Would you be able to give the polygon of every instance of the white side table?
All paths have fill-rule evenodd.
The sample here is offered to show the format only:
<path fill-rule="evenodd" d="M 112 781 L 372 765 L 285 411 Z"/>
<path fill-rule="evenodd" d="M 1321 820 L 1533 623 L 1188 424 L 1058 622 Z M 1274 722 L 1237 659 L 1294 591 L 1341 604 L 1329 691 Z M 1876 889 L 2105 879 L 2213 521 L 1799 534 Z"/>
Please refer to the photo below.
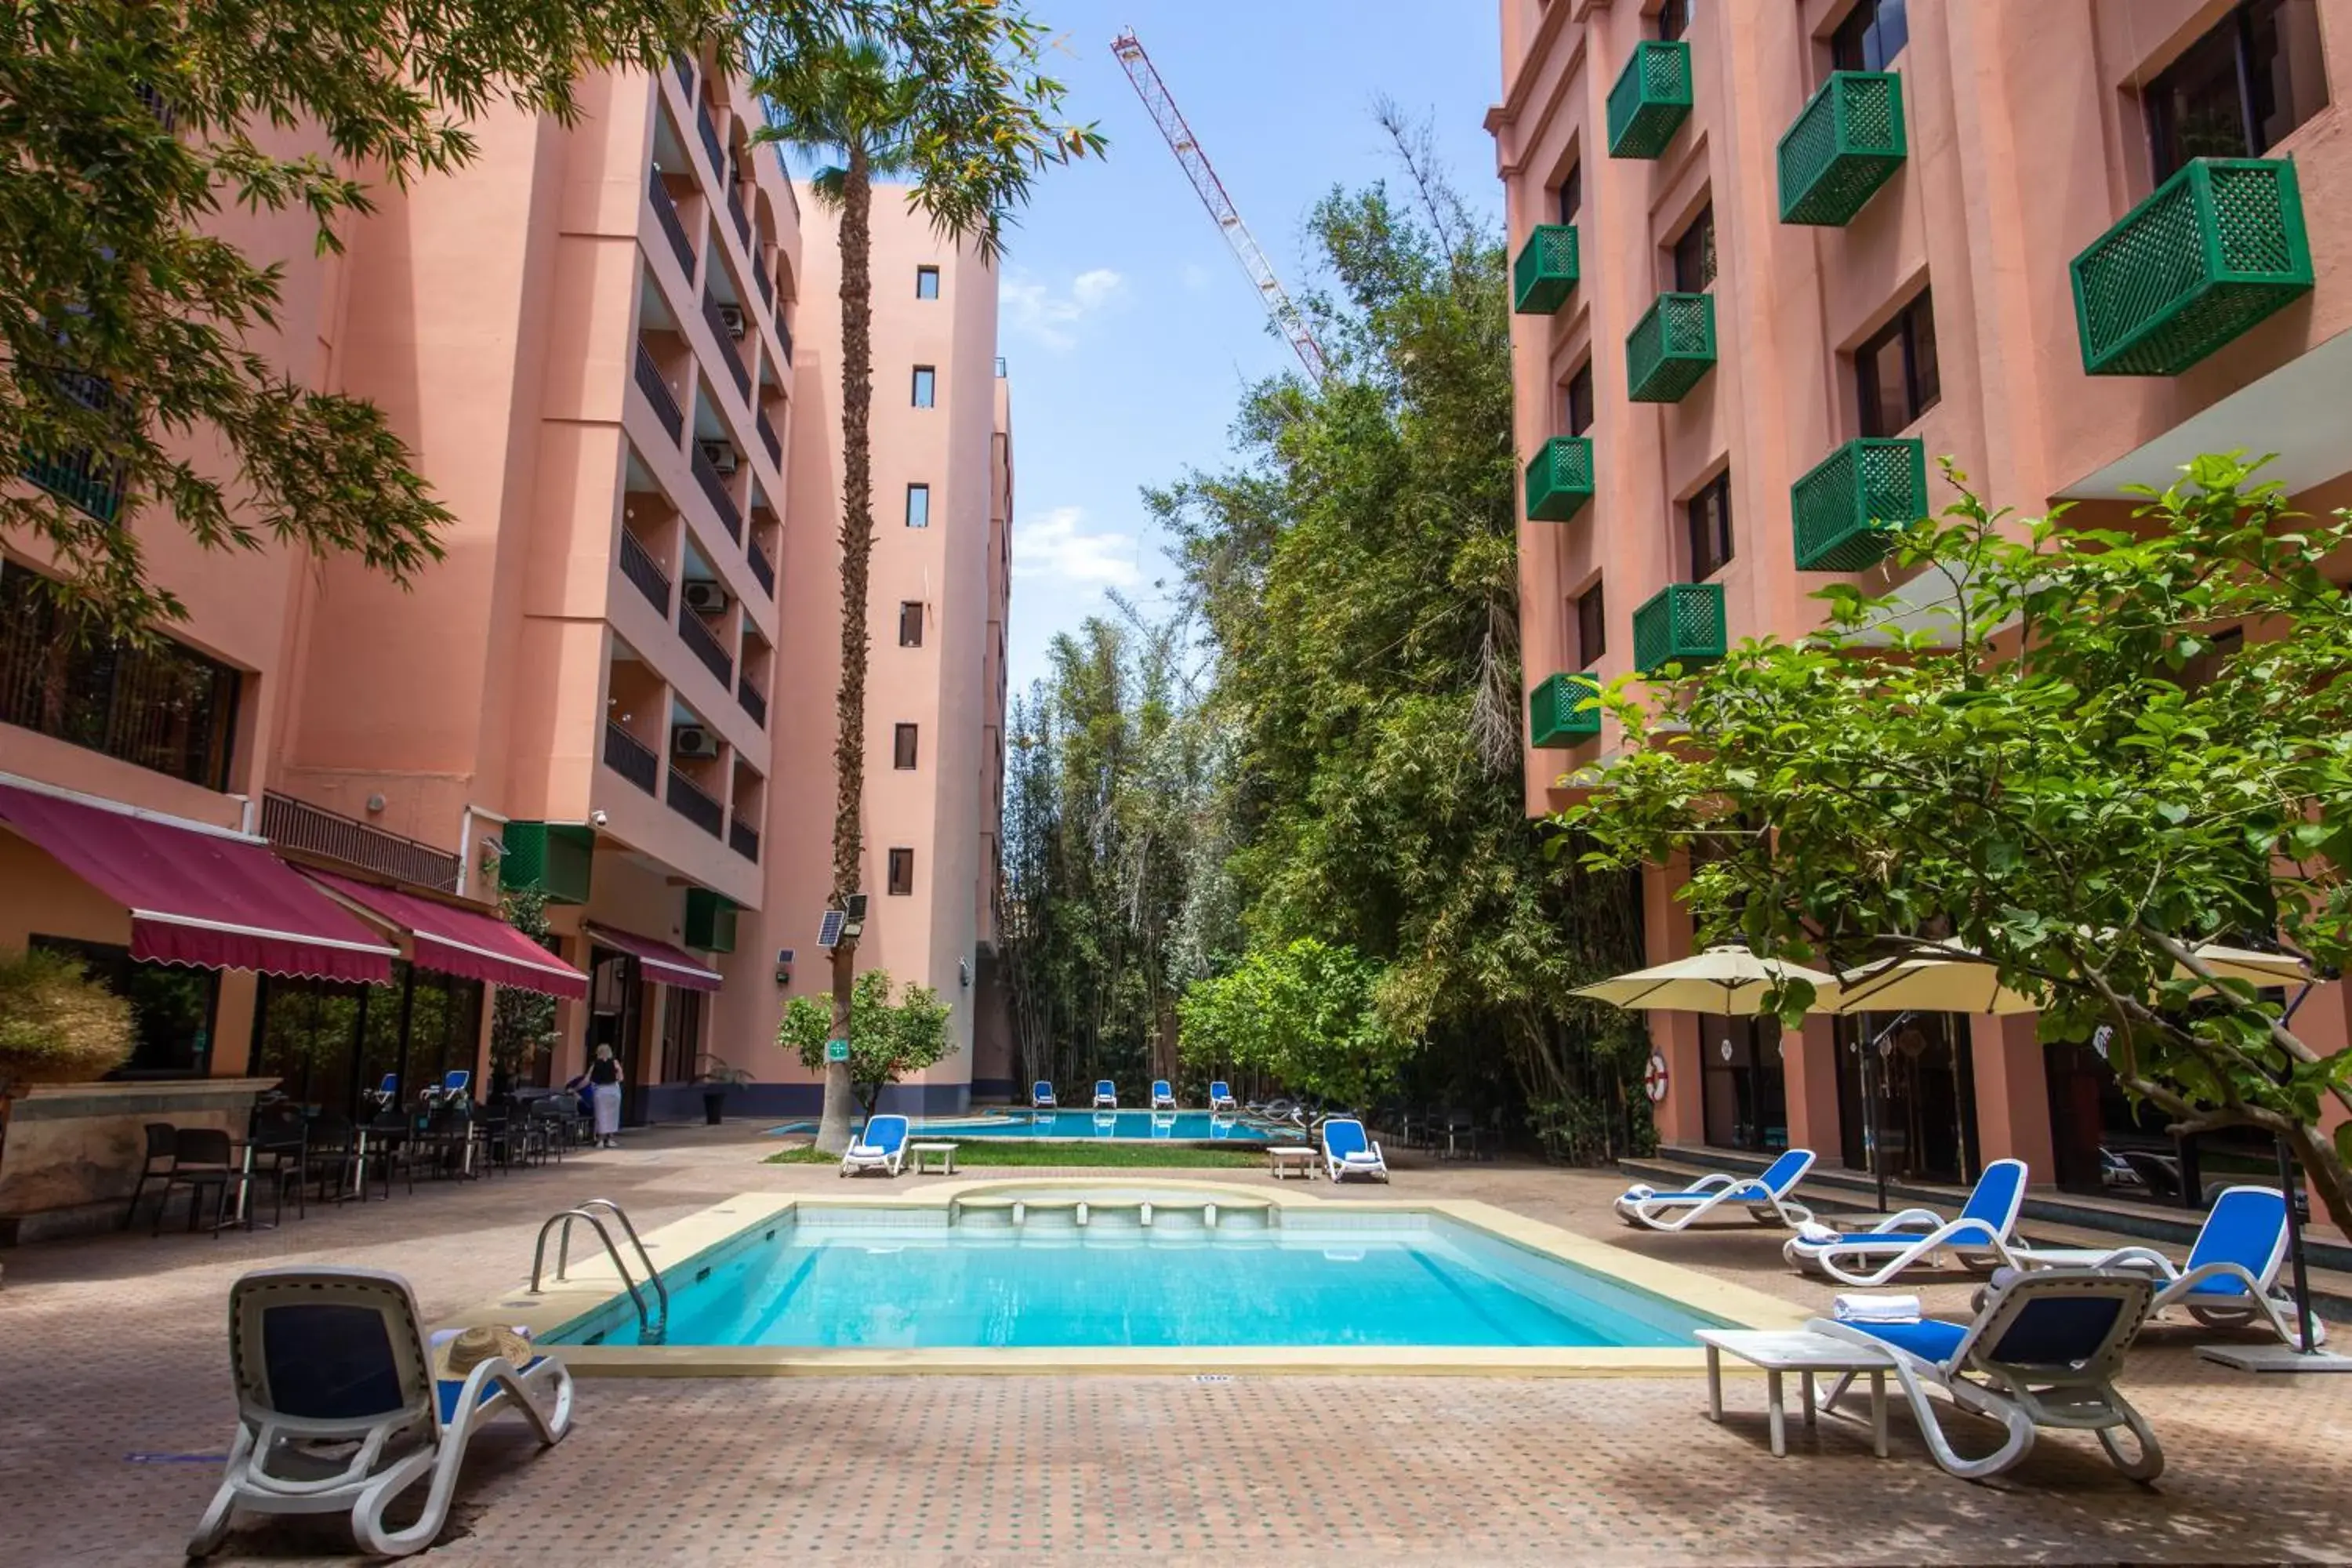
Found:
<path fill-rule="evenodd" d="M 929 1160 L 935 1157 L 940 1161 L 941 1173 L 954 1175 L 954 1157 L 959 1145 L 947 1142 L 909 1142 L 907 1148 L 914 1162 L 914 1174 L 926 1173 Z"/>
<path fill-rule="evenodd" d="M 1885 1377 L 1894 1363 L 1890 1355 L 1851 1342 L 1806 1331 L 1702 1330 L 1695 1336 L 1706 1346 L 1710 1420 L 1722 1421 L 1721 1353 L 1727 1352 L 1766 1370 L 1771 1453 L 1785 1458 L 1786 1439 L 1783 1387 L 1784 1373 L 1791 1370 L 1800 1373 L 1805 1425 L 1814 1426 L 1816 1411 L 1815 1381 L 1816 1373 L 1867 1374 L 1871 1382 L 1873 1448 L 1879 1458 L 1888 1455 Z"/>
<path fill-rule="evenodd" d="M 1320 1151 L 1307 1145 L 1269 1143 L 1266 1150 L 1270 1173 L 1277 1179 L 1284 1179 L 1293 1172 L 1304 1178 L 1312 1180 Z"/>

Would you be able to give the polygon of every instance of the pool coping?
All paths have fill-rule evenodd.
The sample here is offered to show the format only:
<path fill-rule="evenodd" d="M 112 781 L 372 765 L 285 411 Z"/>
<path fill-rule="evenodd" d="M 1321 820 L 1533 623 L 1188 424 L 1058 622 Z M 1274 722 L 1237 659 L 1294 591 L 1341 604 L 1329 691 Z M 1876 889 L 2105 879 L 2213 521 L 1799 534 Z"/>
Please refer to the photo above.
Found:
<path fill-rule="evenodd" d="M 858 1349 L 826 1347 L 667 1345 L 549 1345 L 574 1373 L 588 1376 L 672 1377 L 913 1374 L 1127 1374 L 1633 1376 L 1704 1374 L 1706 1355 L 1701 1347 L 1518 1347 L 1307 1346 Z M 743 1194 L 658 1228 L 644 1237 L 657 1268 L 670 1268 L 800 1206 L 945 1209 L 958 1198 L 1126 1186 L 1192 1193 L 1332 1212 L 1412 1213 L 1441 1216 L 1748 1329 L 1795 1329 L 1812 1314 L 1793 1302 L 1562 1229 L 1480 1201 L 1397 1196 L 1373 1205 L 1327 1200 L 1308 1193 L 1208 1182 L 1096 1176 L 972 1179 L 925 1184 L 919 1191 Z M 533 1298 L 525 1280 L 442 1321 L 440 1328 L 497 1322 L 544 1336 L 626 1292 L 607 1257 L 579 1258 L 576 1237 L 572 1268 Z"/>

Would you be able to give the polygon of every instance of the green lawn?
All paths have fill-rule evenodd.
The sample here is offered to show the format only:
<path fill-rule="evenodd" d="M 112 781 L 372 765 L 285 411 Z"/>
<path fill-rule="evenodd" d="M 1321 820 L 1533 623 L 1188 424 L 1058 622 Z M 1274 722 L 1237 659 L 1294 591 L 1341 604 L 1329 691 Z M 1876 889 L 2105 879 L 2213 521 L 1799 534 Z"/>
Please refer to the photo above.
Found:
<path fill-rule="evenodd" d="M 1184 1145 L 1114 1142 L 1074 1142 L 991 1138 L 959 1142 L 956 1156 L 959 1167 L 1210 1168 L 1243 1168 L 1264 1164 L 1263 1148 L 1254 1150 L 1200 1148 Z M 838 1157 L 821 1153 L 810 1145 L 787 1148 L 768 1157 L 766 1163 L 784 1164 L 837 1164 Z"/>

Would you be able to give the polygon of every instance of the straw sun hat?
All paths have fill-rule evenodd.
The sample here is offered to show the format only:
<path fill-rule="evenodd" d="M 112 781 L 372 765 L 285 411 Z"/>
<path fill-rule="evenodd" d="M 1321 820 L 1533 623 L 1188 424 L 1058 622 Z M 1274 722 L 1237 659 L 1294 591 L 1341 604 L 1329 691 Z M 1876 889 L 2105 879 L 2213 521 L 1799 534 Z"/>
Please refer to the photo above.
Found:
<path fill-rule="evenodd" d="M 450 1344 L 447 1353 L 447 1370 L 452 1376 L 463 1376 L 481 1363 L 501 1357 L 519 1369 L 534 1355 L 530 1342 L 524 1336 L 509 1329 L 492 1325 L 478 1325 L 462 1330 Z"/>

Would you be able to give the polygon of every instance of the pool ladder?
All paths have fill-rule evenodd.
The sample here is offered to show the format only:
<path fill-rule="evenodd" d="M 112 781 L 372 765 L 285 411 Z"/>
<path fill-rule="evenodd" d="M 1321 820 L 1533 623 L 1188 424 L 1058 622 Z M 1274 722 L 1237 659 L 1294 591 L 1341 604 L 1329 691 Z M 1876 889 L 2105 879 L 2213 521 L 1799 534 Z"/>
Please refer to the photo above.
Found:
<path fill-rule="evenodd" d="M 554 1279 L 562 1283 L 566 1278 L 570 1237 L 573 1221 L 585 1220 L 597 1234 L 629 1294 L 640 1321 L 640 1343 L 658 1344 L 665 1341 L 669 1308 L 667 1288 L 627 1215 L 614 1201 L 603 1198 L 592 1198 L 549 1217 L 537 1237 L 530 1292 L 541 1295 L 546 1244 L 551 1232 L 558 1232 L 558 1256 Z M 604 1211 L 618 1220 L 640 1262 L 659 1306 L 658 1318 L 649 1312 L 644 1293 L 628 1270 L 625 1258 L 597 1211 Z"/>

